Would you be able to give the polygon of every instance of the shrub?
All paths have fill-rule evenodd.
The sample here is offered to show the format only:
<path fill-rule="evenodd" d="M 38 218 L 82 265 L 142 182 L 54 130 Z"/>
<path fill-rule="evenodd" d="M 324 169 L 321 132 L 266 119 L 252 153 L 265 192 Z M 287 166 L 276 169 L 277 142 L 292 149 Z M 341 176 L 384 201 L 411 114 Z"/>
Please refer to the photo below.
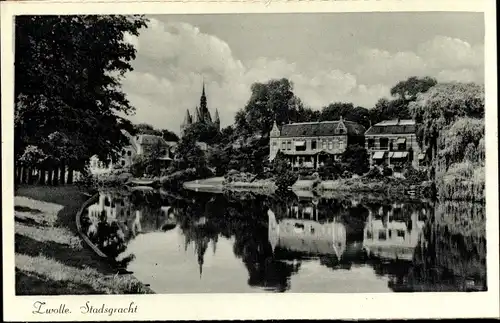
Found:
<path fill-rule="evenodd" d="M 276 175 L 276 179 L 275 182 L 276 186 L 280 189 L 286 189 L 294 184 L 298 179 L 298 175 L 295 173 L 289 170 L 288 170 Z"/>
<path fill-rule="evenodd" d="M 418 170 L 409 165 L 410 166 L 406 168 L 404 172 L 404 176 L 409 182 L 414 183 L 421 183 L 429 179 L 427 177 L 427 172 L 422 170 Z"/>
<path fill-rule="evenodd" d="M 393 170 L 390 168 L 386 166 L 384 166 L 382 170 L 382 175 L 386 177 L 388 176 L 392 176 L 393 174 Z"/>

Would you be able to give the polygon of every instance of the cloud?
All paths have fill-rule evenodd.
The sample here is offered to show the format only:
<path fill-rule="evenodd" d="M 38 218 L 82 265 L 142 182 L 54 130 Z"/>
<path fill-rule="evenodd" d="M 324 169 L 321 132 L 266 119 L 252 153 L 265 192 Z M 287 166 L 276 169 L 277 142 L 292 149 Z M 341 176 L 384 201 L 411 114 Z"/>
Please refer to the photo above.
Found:
<path fill-rule="evenodd" d="M 299 65 L 284 58 L 259 57 L 244 62 L 235 57 L 228 43 L 217 37 L 202 32 L 196 27 L 186 23 L 164 23 L 151 18 L 149 27 L 138 37 L 128 35 L 124 40 L 138 47 L 137 59 L 133 62 L 134 70 L 126 75 L 123 86 L 131 103 L 136 107 L 136 115 L 130 118 L 135 122 L 147 122 L 158 128 L 167 128 L 177 133 L 187 108 L 192 111 L 199 102 L 202 80 L 205 80 L 209 109 L 213 112 L 217 107 L 223 126 L 233 124 L 235 112 L 244 107 L 250 96 L 251 83 L 264 82 L 274 78 L 289 78 L 294 84 L 294 91 L 307 105 L 317 109 L 332 102 L 345 101 L 371 108 L 379 98 L 389 96 L 390 88 L 397 82 L 411 76 L 431 75 L 442 81 L 456 80 L 482 82 L 483 48 L 479 45 L 473 46 L 458 39 L 439 36 L 419 45 L 415 52 L 409 51 L 392 52 L 375 48 L 363 48 L 349 56 L 338 53 L 321 53 L 308 64 Z"/>
<path fill-rule="evenodd" d="M 435 68 L 454 68 L 472 66 L 482 66 L 484 63 L 484 47 L 481 43 L 473 46 L 467 42 L 461 40 L 457 38 L 453 38 L 444 36 L 437 36 L 429 41 L 422 43 L 418 48 L 418 55 L 428 62 L 429 65 Z"/>

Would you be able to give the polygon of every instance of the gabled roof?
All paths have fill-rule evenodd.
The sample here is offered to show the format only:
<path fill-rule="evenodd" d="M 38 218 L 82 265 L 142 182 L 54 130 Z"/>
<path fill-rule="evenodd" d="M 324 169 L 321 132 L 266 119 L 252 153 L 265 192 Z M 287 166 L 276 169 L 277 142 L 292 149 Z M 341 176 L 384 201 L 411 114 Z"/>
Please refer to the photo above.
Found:
<path fill-rule="evenodd" d="M 335 134 L 335 131 L 341 122 L 344 124 L 347 129 L 347 135 L 360 136 L 364 134 L 365 130 L 363 126 L 351 121 L 343 120 L 345 121 L 333 121 L 311 122 L 298 123 L 286 124 L 281 127 L 280 137 L 299 137 L 322 136 L 330 136 Z"/>
<path fill-rule="evenodd" d="M 366 131 L 365 135 L 389 134 L 410 134 L 416 132 L 416 124 L 414 120 L 406 119 L 399 120 L 386 120 L 376 124 L 371 127 Z"/>

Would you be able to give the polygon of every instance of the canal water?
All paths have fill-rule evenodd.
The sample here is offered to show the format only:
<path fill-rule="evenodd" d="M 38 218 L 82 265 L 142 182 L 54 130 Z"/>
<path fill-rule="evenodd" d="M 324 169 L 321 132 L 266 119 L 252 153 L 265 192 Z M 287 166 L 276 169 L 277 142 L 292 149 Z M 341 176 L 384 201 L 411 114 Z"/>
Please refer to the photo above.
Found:
<path fill-rule="evenodd" d="M 486 291 L 486 250 L 484 205 L 467 203 L 432 203 L 424 201 L 396 201 L 366 195 L 354 196 L 316 196 L 308 192 L 268 196 L 249 193 L 220 193 L 182 192 L 176 195 L 164 192 L 144 191 L 102 191 L 94 203 L 85 211 L 82 222 L 84 230 L 92 241 L 109 256 L 114 258 L 157 293 L 252 292 L 400 292 L 425 291 Z"/>

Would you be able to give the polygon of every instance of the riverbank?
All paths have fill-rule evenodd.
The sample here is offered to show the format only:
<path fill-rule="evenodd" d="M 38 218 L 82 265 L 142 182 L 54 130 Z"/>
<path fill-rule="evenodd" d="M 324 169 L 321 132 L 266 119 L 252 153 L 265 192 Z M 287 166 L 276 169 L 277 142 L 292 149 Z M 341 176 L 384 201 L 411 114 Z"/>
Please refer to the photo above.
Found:
<path fill-rule="evenodd" d="M 111 263 L 101 258 L 86 246 L 78 234 L 75 221 L 75 216 L 81 206 L 89 197 L 85 195 L 75 186 L 61 186 L 57 187 L 41 186 L 22 186 L 17 189 L 15 199 L 15 239 L 16 295 L 51 295 L 86 294 L 127 294 L 150 293 L 149 289 L 130 274 L 120 275 Z"/>
<path fill-rule="evenodd" d="M 252 182 L 247 182 L 239 181 L 229 182 L 225 181 L 224 177 L 213 177 L 211 178 L 203 179 L 186 182 L 183 184 L 183 188 L 195 191 L 214 192 L 221 192 L 225 190 L 230 190 L 239 191 L 243 190 L 248 191 L 263 192 L 272 193 L 277 189 L 273 181 L 267 180 L 256 180 Z"/>

